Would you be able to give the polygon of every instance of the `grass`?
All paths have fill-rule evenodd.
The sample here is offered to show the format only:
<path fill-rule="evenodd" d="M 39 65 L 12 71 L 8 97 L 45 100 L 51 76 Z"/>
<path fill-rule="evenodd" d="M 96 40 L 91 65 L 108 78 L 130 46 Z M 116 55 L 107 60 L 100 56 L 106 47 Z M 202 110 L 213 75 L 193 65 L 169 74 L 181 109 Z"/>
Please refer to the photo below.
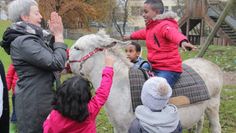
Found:
<path fill-rule="evenodd" d="M 225 133 L 236 133 L 236 101 L 236 85 L 232 86 L 224 86 L 224 89 L 222 90 L 220 112 L 220 120 L 222 128 L 222 132 Z"/>
<path fill-rule="evenodd" d="M 220 122 L 222 126 L 222 133 L 236 133 L 236 102 L 236 85 L 232 85 L 234 86 L 224 86 L 221 97 L 220 116 Z M 215 63 L 221 67 L 223 71 L 236 71 L 236 56 L 235 47 L 229 46 L 225 47 L 221 46 L 217 46 L 211 45 L 208 50 L 204 57 L 205 58 Z M 113 128 L 111 124 L 109 123 L 107 115 L 104 109 L 102 109 L 97 118 L 97 132 L 100 133 L 112 133 Z M 6 54 L 2 48 L 0 48 L 0 59 L 3 63 L 6 70 L 11 62 L 10 56 Z M 0 41 L 1 41 L 3 33 L 10 23 L 7 21 L 0 21 Z M 190 58 L 195 57 L 198 52 L 199 51 L 194 51 L 196 52 L 181 52 L 181 57 L 182 55 L 183 60 Z M 208 124 L 208 120 L 206 120 L 204 126 L 204 133 L 207 133 L 209 128 Z M 66 38 L 65 42 L 69 47 L 75 42 L 72 40 L 67 40 Z M 72 75 L 66 75 L 62 77 L 63 81 Z M 146 50 L 144 47 L 143 54 L 144 55 L 146 54 Z M 11 131 L 11 133 L 14 133 L 14 131 Z M 11 94 L 10 92 L 10 96 L 11 98 Z"/>
<path fill-rule="evenodd" d="M 208 50 L 204 56 L 204 58 L 205 58 L 213 62 L 219 66 L 223 71 L 236 71 L 236 51 L 235 53 L 236 47 L 234 46 L 220 46 L 210 45 L 210 48 L 209 46 Z M 181 54 L 184 60 L 191 57 L 195 57 L 199 51 L 194 51 L 196 52 L 185 52 Z"/>
<path fill-rule="evenodd" d="M 11 63 L 10 56 L 5 53 L 7 52 L 4 52 L 4 49 L 0 48 L 0 59 L 3 63 L 4 64 L 4 68 L 7 69 L 10 63 Z M 10 24 L 10 22 L 8 21 L 0 21 L 0 42 L 2 39 L 3 34 L 6 29 Z"/>
<path fill-rule="evenodd" d="M 10 21 L 1 20 L 0 23 L 1 27 L 0 25 L 0 36 L 2 39 L 2 36 L 7 27 L 10 25 Z M 0 40 L 1 40 L 1 39 L 0 38 Z"/>

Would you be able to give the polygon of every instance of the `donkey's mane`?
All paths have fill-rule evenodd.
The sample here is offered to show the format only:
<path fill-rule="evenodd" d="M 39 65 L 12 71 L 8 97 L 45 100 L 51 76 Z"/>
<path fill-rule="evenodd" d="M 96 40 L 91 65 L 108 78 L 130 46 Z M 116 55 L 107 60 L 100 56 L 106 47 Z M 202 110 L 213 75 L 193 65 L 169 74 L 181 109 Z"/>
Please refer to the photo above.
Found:
<path fill-rule="evenodd" d="M 105 29 L 100 29 L 96 34 L 105 38 L 109 38 L 111 37 L 107 34 L 106 33 Z"/>
<path fill-rule="evenodd" d="M 124 63 L 127 67 L 131 67 L 133 65 L 127 58 L 123 51 L 121 51 L 121 48 L 123 47 L 118 46 L 113 48 L 112 48 L 108 51 L 111 51 L 116 57 L 121 59 L 122 63 L 123 61 Z"/>

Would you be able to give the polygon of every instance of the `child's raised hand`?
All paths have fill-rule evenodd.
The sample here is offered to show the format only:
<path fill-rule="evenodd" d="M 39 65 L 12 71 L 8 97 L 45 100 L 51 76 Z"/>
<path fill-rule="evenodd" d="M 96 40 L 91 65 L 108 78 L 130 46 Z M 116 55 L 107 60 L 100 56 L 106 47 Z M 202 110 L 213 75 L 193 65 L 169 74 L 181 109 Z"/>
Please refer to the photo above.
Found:
<path fill-rule="evenodd" d="M 110 54 L 109 54 L 107 50 L 105 50 L 105 65 L 109 67 L 113 67 L 114 63 L 114 56 Z"/>
<path fill-rule="evenodd" d="M 182 42 L 181 45 L 182 49 L 185 51 L 189 50 L 189 51 L 193 50 L 194 51 L 198 48 L 190 43 L 186 42 Z"/>
<path fill-rule="evenodd" d="M 122 36 L 123 41 L 130 40 L 131 39 L 129 35 L 126 35 Z"/>

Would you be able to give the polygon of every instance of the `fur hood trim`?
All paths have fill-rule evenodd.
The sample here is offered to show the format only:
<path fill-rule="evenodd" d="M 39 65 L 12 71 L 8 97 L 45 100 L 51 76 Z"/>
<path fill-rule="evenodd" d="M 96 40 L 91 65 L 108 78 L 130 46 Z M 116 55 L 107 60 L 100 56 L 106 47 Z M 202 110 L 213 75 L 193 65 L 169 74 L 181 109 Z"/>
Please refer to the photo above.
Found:
<path fill-rule="evenodd" d="M 169 11 L 162 14 L 158 15 L 157 16 L 152 19 L 154 20 L 160 20 L 169 18 L 174 19 L 178 17 L 177 14 L 171 11 Z"/>

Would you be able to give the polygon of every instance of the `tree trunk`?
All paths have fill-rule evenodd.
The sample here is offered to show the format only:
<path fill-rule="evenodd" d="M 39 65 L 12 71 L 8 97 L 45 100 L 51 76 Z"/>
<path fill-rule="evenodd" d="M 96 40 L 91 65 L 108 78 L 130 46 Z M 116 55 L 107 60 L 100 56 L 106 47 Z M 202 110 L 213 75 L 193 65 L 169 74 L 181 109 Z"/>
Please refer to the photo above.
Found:
<path fill-rule="evenodd" d="M 217 21 L 217 22 L 214 27 L 212 31 L 207 38 L 207 39 L 201 49 L 197 56 L 198 57 L 203 57 L 205 53 L 209 46 L 209 45 L 214 37 L 214 36 L 220 27 L 220 26 L 225 19 L 226 15 L 227 17 L 228 12 L 232 6 L 235 0 L 228 0 L 227 4 L 220 16 Z"/>

